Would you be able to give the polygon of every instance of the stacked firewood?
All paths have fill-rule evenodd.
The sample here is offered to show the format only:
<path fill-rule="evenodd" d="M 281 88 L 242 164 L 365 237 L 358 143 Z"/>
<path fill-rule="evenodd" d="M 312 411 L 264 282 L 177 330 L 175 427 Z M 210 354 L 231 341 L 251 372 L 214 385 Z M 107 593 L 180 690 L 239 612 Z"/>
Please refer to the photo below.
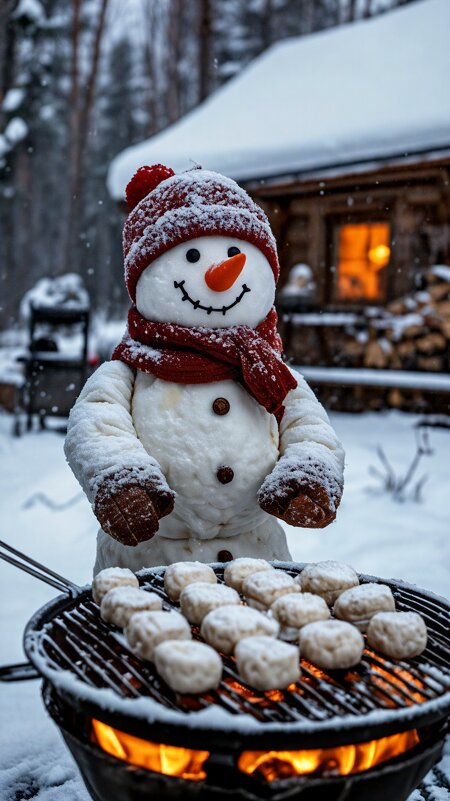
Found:
<path fill-rule="evenodd" d="M 367 314 L 367 327 L 347 339 L 343 348 L 345 354 L 353 361 L 367 368 L 429 371 L 436 372 L 447 372 L 450 368 L 450 267 L 439 265 L 433 267 L 426 273 L 424 289 L 395 300 L 386 306 L 386 310 L 370 310 Z"/>

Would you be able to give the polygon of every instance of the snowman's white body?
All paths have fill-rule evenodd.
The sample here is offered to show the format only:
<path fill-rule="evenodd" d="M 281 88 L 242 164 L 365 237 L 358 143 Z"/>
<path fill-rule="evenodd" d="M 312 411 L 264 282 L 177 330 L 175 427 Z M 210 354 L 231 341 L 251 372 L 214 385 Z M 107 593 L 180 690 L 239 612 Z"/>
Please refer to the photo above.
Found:
<path fill-rule="evenodd" d="M 135 547 L 124 546 L 104 532 L 99 531 L 96 571 L 108 566 L 126 566 L 134 569 L 181 560 L 217 561 L 220 551 L 227 550 L 234 557 L 248 555 L 282 560 L 290 558 L 285 535 L 278 521 L 259 508 L 257 492 L 282 455 L 294 453 L 298 462 L 317 458 L 317 446 L 336 472 L 342 474 L 344 453 L 324 410 L 302 378 L 296 374 L 298 386 L 286 395 L 281 426 L 240 384 L 232 380 L 190 385 L 168 382 L 127 366 L 119 360 L 102 365 L 86 384 L 70 416 L 65 449 L 69 463 L 91 502 L 104 477 L 120 474 L 120 469 L 160 470 L 176 496 L 173 512 L 160 520 L 158 534 Z M 210 237 L 181 244 L 154 261 L 141 277 L 137 286 L 136 305 L 144 317 L 190 325 L 224 326 L 246 324 L 253 328 L 266 316 L 273 303 L 275 285 L 271 268 L 260 250 L 245 242 L 237 241 L 247 261 L 241 276 L 251 290 L 240 304 L 234 305 L 238 282 L 227 291 L 213 292 L 205 283 L 204 274 L 208 264 L 221 262 L 229 245 L 237 242 L 225 237 Z M 221 302 L 232 305 L 226 315 L 209 313 L 183 302 L 175 285 L 186 275 L 185 286 L 192 297 L 201 299 L 203 307 Z M 202 259 L 183 274 L 181 260 L 189 248 L 200 247 Z M 225 415 L 214 412 L 214 400 L 224 398 L 230 407 Z M 232 480 L 224 484 L 218 478 L 219 468 L 232 468 Z"/>
<path fill-rule="evenodd" d="M 225 381 L 199 385 L 183 385 L 165 382 L 139 372 L 136 376 L 132 412 L 136 432 L 146 451 L 156 458 L 170 486 L 177 494 L 176 506 L 173 513 L 161 521 L 164 536 L 177 539 L 194 531 L 199 539 L 208 540 L 220 537 L 233 537 L 262 523 L 265 517 L 261 509 L 254 504 L 255 497 L 265 477 L 273 469 L 278 457 L 278 428 L 274 416 L 269 414 L 237 382 Z M 216 398 L 225 398 L 231 406 L 227 414 L 218 416 L 212 409 Z M 222 466 L 230 467 L 234 474 L 231 482 L 222 485 L 217 478 L 217 470 Z"/>
<path fill-rule="evenodd" d="M 320 442 L 339 463 L 343 463 L 343 451 L 324 410 L 302 378 L 297 374 L 298 386 L 288 394 L 279 434 L 275 416 L 268 414 L 237 382 L 227 381 L 201 385 L 182 385 L 164 381 L 131 369 L 119 360 L 103 364 L 87 382 L 71 414 L 65 454 L 91 502 L 102 478 L 123 466 L 143 466 L 157 461 L 171 488 L 177 493 L 173 512 L 161 520 L 159 531 L 152 539 L 134 547 L 124 546 L 100 530 L 95 572 L 107 566 L 127 566 L 133 569 L 181 560 L 217 561 L 220 550 L 227 549 L 234 557 L 250 554 L 270 559 L 289 559 L 284 531 L 276 519 L 262 511 L 257 502 L 257 492 L 278 459 L 289 448 L 300 446 L 307 456 L 309 442 Z M 231 406 L 227 415 L 217 416 L 211 407 L 217 397 L 226 398 Z M 225 465 L 232 468 L 235 477 L 224 486 L 217 479 L 217 468 Z"/>

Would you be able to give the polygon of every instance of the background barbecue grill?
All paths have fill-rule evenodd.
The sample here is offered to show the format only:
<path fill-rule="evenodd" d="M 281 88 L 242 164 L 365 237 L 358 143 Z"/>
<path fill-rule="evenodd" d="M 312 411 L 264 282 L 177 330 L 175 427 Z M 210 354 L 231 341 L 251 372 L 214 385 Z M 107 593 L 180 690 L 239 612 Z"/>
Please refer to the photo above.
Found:
<path fill-rule="evenodd" d="M 89 587 L 81 589 L 53 573 L 49 580 L 66 592 L 34 614 L 26 629 L 24 643 L 28 657 L 44 680 L 44 701 L 48 710 L 61 729 L 94 799 L 140 801 L 152 793 L 158 797 L 235 798 L 316 798 L 333 799 L 388 799 L 399 801 L 406 798 L 441 754 L 450 702 L 449 606 L 441 599 L 402 582 L 387 581 L 394 594 L 397 609 L 418 611 L 425 619 L 429 635 L 427 650 L 418 658 L 396 663 L 366 648 L 361 664 L 349 671 L 335 671 L 327 673 L 302 660 L 302 679 L 286 691 L 256 692 L 241 683 L 232 658 L 224 658 L 223 679 L 217 691 L 197 696 L 174 694 L 159 677 L 153 667 L 129 652 L 119 631 L 103 623 Z M 242 772 L 238 764 L 242 752 L 337 748 L 395 735 L 413 729 L 417 730 L 420 743 L 400 756 L 364 772 L 345 775 L 278 776 L 271 782 L 256 770 L 252 775 Z M 209 752 L 205 765 L 205 780 L 196 782 L 133 767 L 101 750 L 93 737 L 92 719 L 144 740 Z M 168 600 L 163 587 L 164 568 L 145 570 L 139 576 L 141 587 L 160 593 L 165 609 L 179 608 Z M 304 565 L 287 563 L 280 566 L 295 577 Z M 213 565 L 219 581 L 223 581 L 223 565 Z M 368 576 L 360 576 L 362 582 L 382 580 Z M 31 570 L 40 573 L 36 562 Z"/>

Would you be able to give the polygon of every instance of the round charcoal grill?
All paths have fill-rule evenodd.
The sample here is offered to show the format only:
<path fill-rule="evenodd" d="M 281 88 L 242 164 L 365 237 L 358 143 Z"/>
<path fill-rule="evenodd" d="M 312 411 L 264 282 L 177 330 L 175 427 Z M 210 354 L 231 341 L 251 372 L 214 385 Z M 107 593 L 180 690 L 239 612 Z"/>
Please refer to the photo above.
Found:
<path fill-rule="evenodd" d="M 88 587 L 80 588 L 6 544 L 0 542 L 0 557 L 55 587 L 63 593 L 35 614 L 26 627 L 24 645 L 31 664 L 1 668 L 0 679 L 9 681 L 40 676 L 44 678 L 43 701 L 66 741 L 94 801 L 146 801 L 150 798 L 213 801 L 288 801 L 380 801 L 404 801 L 441 756 L 450 705 L 450 606 L 444 600 L 402 582 L 389 581 L 399 610 L 417 610 L 426 620 L 429 637 L 426 651 L 413 661 L 393 662 L 366 648 L 361 664 L 349 671 L 322 672 L 303 660 L 301 681 L 285 690 L 259 693 L 241 683 L 232 658 L 224 658 L 223 679 L 217 691 L 198 696 L 174 694 L 158 676 L 151 664 L 142 661 L 130 652 L 120 631 L 104 624 Z M 113 735 L 144 741 L 145 752 L 169 757 L 169 750 L 202 757 L 201 775 L 163 769 L 162 764 L 141 762 L 102 745 L 96 736 L 101 727 Z M 337 771 L 335 758 L 340 750 L 348 754 L 364 753 L 389 739 L 391 734 L 396 743 L 407 740 L 410 744 L 370 766 Z M 327 755 L 324 768 L 311 773 L 286 770 L 285 754 L 311 757 L 314 748 Z M 140 572 L 140 586 L 160 593 L 165 609 L 177 608 L 164 594 L 164 567 Z M 265 773 L 246 763 L 258 753 L 263 755 Z M 295 577 L 304 566 L 294 563 L 276 564 Z M 219 583 L 223 579 L 223 564 L 214 564 Z M 362 582 L 382 580 L 368 576 L 360 576 Z"/>
<path fill-rule="evenodd" d="M 224 658 L 223 679 L 217 691 L 197 696 L 176 694 L 160 679 L 152 665 L 141 660 L 127 649 L 121 633 L 101 620 L 98 607 L 93 601 L 88 587 L 57 598 L 38 611 L 26 626 L 24 645 L 28 658 L 59 698 L 77 712 L 143 739 L 198 749 L 216 749 L 226 753 L 246 750 L 324 748 L 364 742 L 415 728 L 421 728 L 445 719 L 450 708 L 450 607 L 444 600 L 405 583 L 362 575 L 360 581 L 386 583 L 392 588 L 398 611 L 418 611 L 426 621 L 429 637 L 426 651 L 415 659 L 396 662 L 366 648 L 361 664 L 349 671 L 322 672 L 303 660 L 301 680 L 286 691 L 258 692 L 242 684 L 232 658 Z M 164 568 L 154 568 L 139 573 L 140 587 L 160 593 L 165 609 L 179 608 L 166 597 L 163 584 Z M 294 577 L 302 570 L 303 565 L 295 563 L 276 564 Z M 213 564 L 218 580 L 223 581 L 223 564 Z M 193 628 L 194 637 L 199 637 L 198 629 Z"/>

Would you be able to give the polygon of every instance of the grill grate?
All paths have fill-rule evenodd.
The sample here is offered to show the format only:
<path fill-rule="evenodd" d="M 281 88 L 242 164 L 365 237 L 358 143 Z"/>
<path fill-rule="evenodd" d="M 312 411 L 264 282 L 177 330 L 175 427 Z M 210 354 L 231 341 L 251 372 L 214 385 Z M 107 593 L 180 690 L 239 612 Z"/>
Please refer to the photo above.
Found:
<path fill-rule="evenodd" d="M 398 610 L 419 612 L 425 619 L 430 635 L 425 653 L 413 660 L 394 662 L 366 648 L 361 664 L 349 671 L 323 672 L 302 659 L 302 675 L 300 681 L 285 691 L 256 692 L 242 684 L 232 658 L 224 657 L 223 681 L 217 691 L 198 696 L 178 695 L 168 688 L 149 663 L 145 663 L 128 651 L 122 635 L 102 622 L 98 608 L 87 593 L 80 596 L 44 624 L 33 641 L 30 657 L 37 653 L 52 668 L 58 671 L 68 670 L 86 684 L 94 688 L 109 688 L 121 698 L 149 697 L 168 709 L 184 712 L 191 712 L 215 705 L 235 715 L 245 714 L 262 723 L 281 723 L 338 721 L 343 716 L 358 717 L 377 710 L 407 709 L 440 698 L 450 687 L 449 655 L 450 651 L 450 613 L 444 603 L 413 588 L 387 581 L 391 585 Z M 142 588 L 159 593 L 165 609 L 177 609 L 178 605 L 171 603 L 164 592 L 162 569 L 144 573 L 140 580 Z M 285 570 L 294 576 L 301 570 L 301 566 L 290 566 Z M 223 582 L 223 568 L 216 568 L 218 580 Z M 198 628 L 193 627 L 193 636 L 199 638 Z M 371 577 L 362 577 L 362 581 L 375 580 Z"/>

